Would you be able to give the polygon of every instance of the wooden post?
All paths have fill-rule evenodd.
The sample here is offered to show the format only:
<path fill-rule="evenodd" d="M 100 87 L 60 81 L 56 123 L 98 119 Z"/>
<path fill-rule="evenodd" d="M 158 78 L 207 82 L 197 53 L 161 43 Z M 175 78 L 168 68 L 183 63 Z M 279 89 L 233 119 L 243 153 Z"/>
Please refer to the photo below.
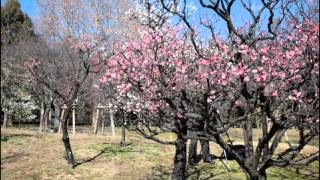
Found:
<path fill-rule="evenodd" d="M 102 121 L 102 125 L 101 129 L 102 135 L 104 134 L 105 120 L 105 115 L 104 117 L 105 113 L 103 113 L 102 117 L 103 115 Z"/>
<path fill-rule="evenodd" d="M 3 124 L 3 128 L 6 128 L 8 120 L 7 114 L 8 113 L 4 112 L 4 119 Z"/>
<path fill-rule="evenodd" d="M 44 128 L 43 128 L 45 132 L 48 130 L 48 114 L 49 112 L 46 108 L 44 115 Z"/>
<path fill-rule="evenodd" d="M 52 116 L 51 118 L 52 114 L 51 108 L 50 107 L 48 114 L 48 121 L 50 124 L 52 120 Z"/>
<path fill-rule="evenodd" d="M 97 108 L 95 122 L 94 130 L 94 134 L 97 134 L 98 127 L 99 115 L 100 108 Z M 99 107 L 99 104 L 98 105 Z"/>
<path fill-rule="evenodd" d="M 96 122 L 95 123 L 96 118 L 97 106 L 96 102 L 94 102 L 92 108 L 92 126 L 94 129 Z"/>
<path fill-rule="evenodd" d="M 110 124 L 112 132 L 112 135 L 114 138 L 115 134 L 115 129 L 114 116 L 113 111 L 114 110 L 110 109 L 110 122 L 111 120 Z"/>
<path fill-rule="evenodd" d="M 76 121 L 75 112 L 75 105 L 73 105 L 72 109 L 73 107 L 72 112 L 72 120 L 73 132 L 72 130 L 74 136 L 75 134 L 75 119 Z"/>
<path fill-rule="evenodd" d="M 45 116 L 44 118 L 44 104 L 41 100 L 40 111 L 40 120 L 39 131 L 42 132 L 43 132 L 44 120 Z"/>

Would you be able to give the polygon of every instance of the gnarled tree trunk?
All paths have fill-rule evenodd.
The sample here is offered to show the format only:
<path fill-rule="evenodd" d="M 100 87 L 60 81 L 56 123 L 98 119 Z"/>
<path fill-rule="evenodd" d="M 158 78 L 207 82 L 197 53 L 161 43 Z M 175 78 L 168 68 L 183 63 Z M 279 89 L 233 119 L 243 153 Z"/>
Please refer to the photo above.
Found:
<path fill-rule="evenodd" d="M 267 176 L 266 171 L 265 169 L 261 170 L 260 170 L 259 174 L 260 178 L 258 179 L 263 180 L 267 180 Z"/>
<path fill-rule="evenodd" d="M 74 158 L 70 143 L 68 131 L 67 126 L 68 128 L 68 120 L 70 115 L 71 109 L 70 111 L 70 106 L 65 109 L 65 113 L 62 119 L 61 125 L 62 135 L 63 133 L 62 140 L 63 141 L 66 153 L 66 157 L 68 162 L 71 166 L 73 169 L 76 165 L 76 162 Z"/>
<path fill-rule="evenodd" d="M 174 161 L 174 168 L 172 174 L 172 180 L 185 180 L 186 159 L 186 140 L 180 135 L 178 135 L 176 142 L 176 149 Z"/>
<path fill-rule="evenodd" d="M 194 138 L 196 137 L 192 137 L 191 141 L 189 145 L 189 149 L 188 162 L 191 165 L 193 165 L 197 163 L 197 142 L 198 140 Z"/>

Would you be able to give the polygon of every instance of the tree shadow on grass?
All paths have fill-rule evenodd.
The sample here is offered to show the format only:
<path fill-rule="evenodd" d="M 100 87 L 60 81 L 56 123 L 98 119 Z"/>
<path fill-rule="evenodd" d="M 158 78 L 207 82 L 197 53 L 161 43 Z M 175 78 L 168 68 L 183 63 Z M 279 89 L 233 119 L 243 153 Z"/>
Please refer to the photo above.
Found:
<path fill-rule="evenodd" d="M 101 151 L 97 154 L 94 156 L 90 158 L 85 160 L 81 160 L 76 163 L 76 165 L 72 168 L 75 168 L 80 165 L 86 163 L 90 162 L 94 160 L 103 154 L 107 152 L 104 150 L 103 150 Z"/>
<path fill-rule="evenodd" d="M 148 180 L 165 180 L 170 179 L 171 174 L 172 170 L 171 167 L 161 165 L 157 165 L 159 166 L 152 167 L 151 173 L 145 178 Z"/>
<path fill-rule="evenodd" d="M 1 141 L 4 141 L 5 142 L 12 139 L 17 138 L 22 138 L 35 136 L 36 135 L 24 134 L 8 134 L 6 135 L 1 135 Z"/>
<path fill-rule="evenodd" d="M 3 165 L 7 163 L 14 162 L 18 161 L 21 157 L 29 155 L 30 154 L 26 154 L 22 152 L 20 153 L 15 153 L 15 154 L 3 157 L 1 157 L 1 169 L 4 169 L 4 166 Z"/>
<path fill-rule="evenodd" d="M 226 172 L 212 172 L 213 167 L 210 167 L 210 169 L 202 167 L 196 166 L 190 166 L 187 171 L 187 178 L 190 179 L 196 179 L 207 180 L 212 179 L 217 176 L 224 174 L 226 174 Z"/>
<path fill-rule="evenodd" d="M 218 178 L 216 177 L 227 173 L 226 171 L 220 172 L 213 171 L 216 162 L 215 162 L 211 164 L 204 163 L 200 165 L 187 165 L 186 170 L 186 179 L 191 180 L 195 179 L 208 180 Z M 148 175 L 146 179 L 151 180 L 166 180 L 171 178 L 171 175 L 173 167 L 169 166 L 159 165 L 154 167 L 153 167 L 150 174 Z M 199 158 L 197 155 L 196 161 L 200 161 L 201 159 L 201 154 Z"/>
<path fill-rule="evenodd" d="M 128 143 L 124 146 L 122 146 L 118 143 L 112 143 L 110 144 L 106 143 L 102 143 L 108 147 L 103 148 L 99 153 L 92 157 L 84 160 L 79 160 L 73 168 L 75 168 L 80 165 L 87 163 L 88 163 L 103 155 L 104 154 L 111 154 L 116 155 L 117 153 L 138 152 L 132 148 L 131 147 L 132 143 Z"/>
<path fill-rule="evenodd" d="M 186 178 L 191 180 L 192 179 L 196 179 L 207 180 L 212 179 L 217 176 L 223 174 L 227 173 L 225 172 L 214 173 L 206 170 L 205 170 L 200 167 L 196 166 L 191 166 L 187 168 Z M 145 179 L 150 180 L 165 180 L 170 179 L 172 171 L 172 167 L 168 167 L 161 165 L 157 166 L 152 168 L 152 173 Z"/>
<path fill-rule="evenodd" d="M 319 178 L 319 171 L 317 167 L 303 166 L 296 166 L 298 167 L 291 166 L 287 166 L 289 167 L 281 168 L 273 168 L 268 174 L 267 172 L 268 177 L 270 177 L 276 179 L 294 179 L 299 178 L 299 179 L 318 180 Z M 317 161 L 316 163 L 318 163 Z"/>

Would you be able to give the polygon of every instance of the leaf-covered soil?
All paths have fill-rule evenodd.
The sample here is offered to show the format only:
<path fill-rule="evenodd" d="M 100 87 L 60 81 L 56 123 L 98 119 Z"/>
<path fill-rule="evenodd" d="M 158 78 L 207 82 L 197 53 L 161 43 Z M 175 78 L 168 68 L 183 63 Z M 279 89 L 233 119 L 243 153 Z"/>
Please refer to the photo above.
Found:
<path fill-rule="evenodd" d="M 82 163 L 73 170 L 69 167 L 64 157 L 64 150 L 60 134 L 52 133 L 38 133 L 35 128 L 8 128 L 6 129 L 1 129 L 1 180 L 55 179 L 58 180 L 64 179 L 68 180 L 73 179 L 85 180 L 89 179 L 118 180 L 170 179 L 170 175 L 173 163 L 174 150 L 173 146 L 159 144 L 150 140 L 146 140 L 133 132 L 127 132 L 127 146 L 123 147 L 119 145 L 120 139 L 120 129 L 117 129 L 115 137 L 112 137 L 108 128 L 104 135 L 92 135 L 86 131 L 82 130 L 74 136 L 70 135 L 71 142 L 76 160 Z M 208 164 L 201 161 L 197 166 L 187 167 L 188 179 L 245 179 L 244 173 L 235 161 L 225 161 L 215 160 L 213 164 Z M 270 168 L 267 172 L 268 174 L 268 179 L 319 179 L 319 161 L 317 161 L 305 167 Z M 242 131 L 238 129 L 233 129 L 230 133 L 235 143 L 241 144 Z M 303 153 L 307 154 L 319 151 L 318 145 L 315 140 L 315 144 L 304 148 Z M 214 142 L 210 142 L 210 152 L 218 156 L 223 152 Z M 295 141 L 297 136 L 293 129 L 288 134 L 289 140 Z M 174 134 L 165 134 L 160 138 L 171 139 L 175 139 Z M 288 146 L 284 141 L 279 147 L 278 151 Z M 224 167 L 229 166 L 230 172 Z"/>

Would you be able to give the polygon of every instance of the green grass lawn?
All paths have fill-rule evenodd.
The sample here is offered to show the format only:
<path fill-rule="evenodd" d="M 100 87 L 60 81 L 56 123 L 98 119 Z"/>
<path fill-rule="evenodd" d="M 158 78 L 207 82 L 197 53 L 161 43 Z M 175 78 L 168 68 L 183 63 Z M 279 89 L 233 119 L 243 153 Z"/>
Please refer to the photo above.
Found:
<path fill-rule="evenodd" d="M 73 169 L 68 166 L 64 157 L 64 149 L 61 140 L 61 135 L 50 133 L 39 133 L 31 128 L 8 128 L 6 129 L 1 129 L 1 179 L 7 180 L 44 179 L 103 179 L 117 180 L 154 179 L 169 179 L 173 164 L 174 150 L 173 146 L 159 144 L 141 137 L 134 132 L 128 132 L 127 137 L 127 146 L 123 147 L 119 146 L 120 138 L 120 129 L 117 129 L 115 137 L 112 137 L 108 129 L 105 135 L 98 135 L 94 136 L 86 133 L 77 134 L 70 137 L 76 159 L 79 162 L 85 162 Z M 213 164 L 208 164 L 200 162 L 198 166 L 187 167 L 188 179 L 246 179 L 241 169 L 235 161 L 227 161 L 231 171 L 228 173 L 223 163 L 216 159 Z M 319 162 L 317 161 L 306 167 L 271 168 L 267 171 L 269 179 L 319 179 Z M 230 134 L 235 142 L 241 143 L 242 130 L 238 129 L 233 129 Z M 210 148 L 212 154 L 221 155 L 221 149 L 211 141 Z M 303 153 L 308 153 L 319 151 L 318 146 L 309 146 L 304 149 Z M 160 138 L 171 139 L 176 138 L 173 134 L 167 133 Z M 294 131 L 288 133 L 290 140 L 295 140 L 296 138 Z M 286 146 L 283 142 L 279 148 L 283 148 Z"/>

